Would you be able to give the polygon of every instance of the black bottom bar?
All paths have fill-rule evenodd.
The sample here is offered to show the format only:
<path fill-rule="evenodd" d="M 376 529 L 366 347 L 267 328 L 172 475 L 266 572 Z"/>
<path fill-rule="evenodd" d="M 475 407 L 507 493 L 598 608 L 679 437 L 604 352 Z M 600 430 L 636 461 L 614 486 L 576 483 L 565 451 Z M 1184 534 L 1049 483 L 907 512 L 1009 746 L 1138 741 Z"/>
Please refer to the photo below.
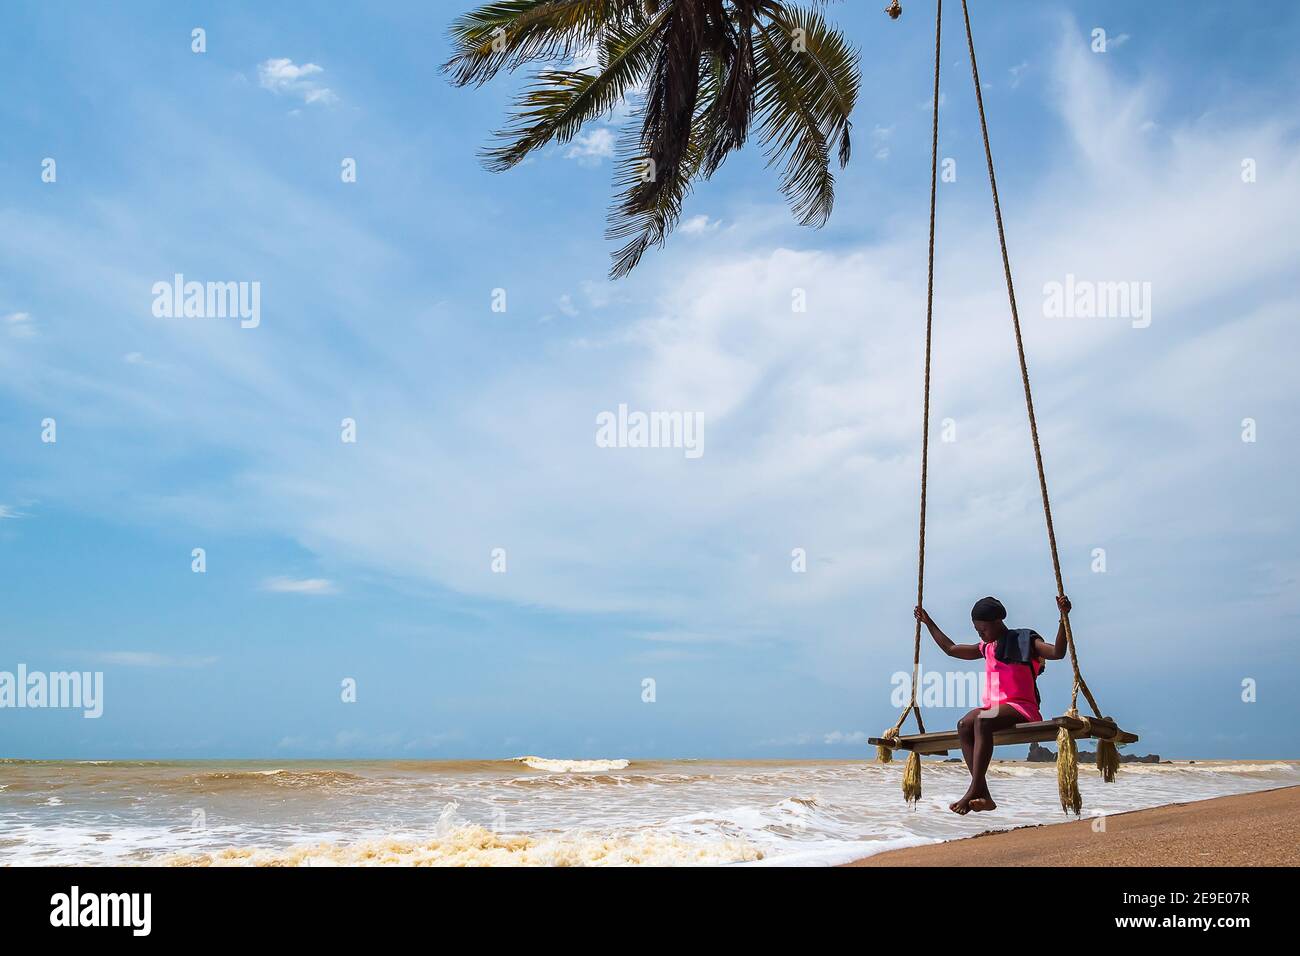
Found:
<path fill-rule="evenodd" d="M 534 929 L 595 939 L 685 929 L 715 929 L 730 941 L 769 934 L 775 923 L 794 919 L 805 942 L 838 933 L 871 911 L 870 900 L 889 900 L 890 917 L 872 920 L 873 943 L 921 925 L 937 947 L 953 944 L 971 925 L 963 914 L 979 919 L 996 900 L 1020 899 L 1018 925 L 1047 931 L 1065 917 L 1074 944 L 1113 934 L 1134 936 L 1199 934 L 1222 945 L 1256 929 L 1289 932 L 1295 919 L 1290 900 L 1294 869 L 858 869 L 787 870 L 731 868 L 663 871 L 551 872 L 534 870 L 330 869 L 304 870 L 13 868 L 0 870 L 0 909 L 7 943 L 34 937 L 163 941 L 205 944 L 240 938 L 265 944 L 393 940 L 462 940 L 456 948 L 530 942 Z M 116 926 L 72 926 L 90 921 L 117 922 Z"/>

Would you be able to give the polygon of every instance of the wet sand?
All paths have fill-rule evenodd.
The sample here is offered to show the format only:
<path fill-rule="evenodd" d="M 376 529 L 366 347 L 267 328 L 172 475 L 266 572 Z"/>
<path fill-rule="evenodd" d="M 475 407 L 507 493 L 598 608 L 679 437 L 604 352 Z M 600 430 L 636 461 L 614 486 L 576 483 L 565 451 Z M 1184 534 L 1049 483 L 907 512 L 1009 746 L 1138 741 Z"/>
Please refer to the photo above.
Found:
<path fill-rule="evenodd" d="M 888 851 L 846 865 L 858 867 L 922 866 L 1296 866 L 1300 865 L 1300 786 L 1231 796 L 1110 815 L 1102 822 L 1085 814 L 1081 820 L 984 834 L 946 843 Z"/>

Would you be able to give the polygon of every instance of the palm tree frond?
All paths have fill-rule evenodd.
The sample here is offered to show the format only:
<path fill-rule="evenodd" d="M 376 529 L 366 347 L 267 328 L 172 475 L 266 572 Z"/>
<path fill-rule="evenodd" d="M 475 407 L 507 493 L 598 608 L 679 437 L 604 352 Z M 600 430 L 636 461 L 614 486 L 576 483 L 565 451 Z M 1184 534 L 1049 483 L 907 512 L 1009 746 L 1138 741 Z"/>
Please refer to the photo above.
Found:
<path fill-rule="evenodd" d="M 480 7 L 457 18 L 449 29 L 454 52 L 443 68 L 455 85 L 481 85 L 505 70 L 535 65 L 533 81 L 516 96 L 508 121 L 482 155 L 489 170 L 506 171 L 546 144 L 571 142 L 590 121 L 612 116 L 624 102 L 637 106 L 619 138 L 615 165 L 615 200 L 609 213 L 606 237 L 624 243 L 613 257 L 611 277 L 626 276 L 652 246 L 662 246 L 681 218 L 683 205 L 697 179 L 711 177 L 731 154 L 756 138 L 781 176 L 781 189 L 799 223 L 820 227 L 829 219 L 834 203 L 833 157 L 844 167 L 851 157 L 851 115 L 859 90 L 858 55 L 820 13 L 826 0 L 720 0 L 485 0 Z"/>
<path fill-rule="evenodd" d="M 456 53 L 441 67 L 457 86 L 481 85 L 495 77 L 503 69 L 513 70 L 532 62 L 556 63 L 572 59 L 596 45 L 606 29 L 645 18 L 643 0 L 495 0 L 458 17 L 450 27 L 449 36 Z"/>
<path fill-rule="evenodd" d="M 716 98 L 715 72 L 706 72 L 700 83 L 700 103 L 682 160 L 666 173 L 652 165 L 643 139 L 637 134 L 625 135 L 618 148 L 615 186 L 621 193 L 622 199 L 614 204 L 609 214 L 606 238 L 612 240 L 628 239 L 627 243 L 613 255 L 610 278 L 619 279 L 633 270 L 649 247 L 664 245 L 668 236 L 679 221 L 683 205 L 691 191 L 693 181 L 700 176 L 717 130 L 708 120 L 710 105 Z M 653 176 L 656 182 L 646 182 L 647 175 Z"/>
<path fill-rule="evenodd" d="M 720 85 L 720 94 L 714 103 L 712 121 L 718 131 L 706 161 L 704 174 L 709 177 L 719 168 L 729 153 L 742 148 L 747 139 L 754 108 L 757 73 L 755 64 L 753 34 L 759 0 L 736 0 L 734 34 L 728 38 L 728 45 L 719 59 L 725 66 L 725 77 Z"/>
<path fill-rule="evenodd" d="M 657 190 L 670 188 L 679 176 L 678 166 L 683 160 L 692 136 L 699 96 L 702 62 L 705 54 L 708 25 L 704 5 L 675 2 L 665 6 L 664 36 L 651 67 L 642 118 L 641 142 L 654 168 L 655 176 L 636 190 L 644 209 L 652 209 L 657 203 Z"/>
<path fill-rule="evenodd" d="M 617 106 L 642 79 L 654 59 L 656 37 L 663 21 L 660 15 L 635 25 L 611 27 L 603 37 L 599 72 L 552 70 L 539 72 L 535 84 L 521 94 L 516 103 L 514 123 L 496 134 L 505 143 L 484 151 L 485 164 L 493 171 L 502 171 L 515 165 L 536 149 L 552 141 L 567 142 L 590 120 L 606 114 Z"/>
<path fill-rule="evenodd" d="M 755 108 L 760 120 L 760 134 L 772 165 L 783 162 L 782 187 L 800 224 L 822 226 L 830 216 L 834 198 L 834 177 L 830 170 L 830 145 L 835 142 L 841 165 L 846 164 L 851 153 L 849 116 L 856 98 L 858 85 L 857 56 L 838 31 L 831 30 L 816 11 L 768 3 L 762 8 L 769 21 L 757 31 L 756 60 L 760 91 Z"/>

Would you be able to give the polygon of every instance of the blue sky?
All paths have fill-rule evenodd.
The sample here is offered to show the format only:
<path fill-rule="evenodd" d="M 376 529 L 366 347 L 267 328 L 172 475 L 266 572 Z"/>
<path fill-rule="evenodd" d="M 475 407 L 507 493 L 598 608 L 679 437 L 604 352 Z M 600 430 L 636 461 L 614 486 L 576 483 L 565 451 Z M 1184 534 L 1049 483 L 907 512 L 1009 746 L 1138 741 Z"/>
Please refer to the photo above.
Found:
<path fill-rule="evenodd" d="M 476 161 L 521 78 L 456 91 L 439 75 L 448 18 L 464 4 L 382 4 L 379 10 L 307 5 L 6 5 L 0 50 L 0 488 L 0 669 L 104 671 L 105 716 L 58 710 L 0 711 L 0 753 L 29 757 L 856 756 L 896 716 L 890 676 L 911 666 L 932 19 L 918 2 L 893 24 L 871 3 L 830 8 L 864 56 L 853 156 L 825 230 L 794 226 L 760 154 L 737 155 L 690 199 L 680 231 L 625 281 L 608 283 L 606 124 L 501 176 Z M 1294 383 L 1300 197 L 1295 6 L 1279 1 L 1228 18 L 1219 4 L 974 4 L 975 31 L 1065 573 L 1084 670 L 1104 707 L 1164 756 L 1297 757 L 1297 395 Z M 934 417 L 955 422 L 957 441 L 933 443 L 927 607 L 958 638 L 976 597 L 999 594 L 1017 624 L 1052 630 L 1054 595 L 957 6 L 945 34 L 940 154 L 956 160 L 957 180 L 940 187 Z M 261 325 L 153 317 L 151 288 L 173 276 L 261 283 Z M 701 412 L 706 452 L 596 447 L 595 416 L 620 405 Z M 1066 277 L 1151 283 L 1151 323 L 1044 316 L 1042 288 Z M 1068 667 L 1044 675 L 1045 711 L 1065 709 Z M 342 158 L 356 158 L 357 183 L 340 182 Z M 357 443 L 340 442 L 341 419 L 357 420 Z M 193 27 L 206 28 L 207 53 L 190 52 Z M 506 549 L 507 573 L 491 573 L 491 549 Z M 808 572 L 791 572 L 791 549 L 807 550 Z M 42 419 L 57 419 L 58 442 L 41 442 Z M 927 712 L 931 728 L 956 721 L 950 709 Z M 791 313 L 793 288 L 807 291 L 808 312 Z M 194 547 L 206 549 L 207 573 L 191 573 Z M 1108 31 L 1106 53 L 1089 48 L 1094 27 Z M 41 182 L 43 158 L 57 160 L 57 182 Z M 339 681 L 351 677 L 359 699 L 343 704 Z M 491 311 L 493 289 L 507 290 L 507 312 Z M 1242 419 L 1257 421 L 1257 441 L 1242 442 Z M 948 664 L 927 644 L 925 666 Z"/>

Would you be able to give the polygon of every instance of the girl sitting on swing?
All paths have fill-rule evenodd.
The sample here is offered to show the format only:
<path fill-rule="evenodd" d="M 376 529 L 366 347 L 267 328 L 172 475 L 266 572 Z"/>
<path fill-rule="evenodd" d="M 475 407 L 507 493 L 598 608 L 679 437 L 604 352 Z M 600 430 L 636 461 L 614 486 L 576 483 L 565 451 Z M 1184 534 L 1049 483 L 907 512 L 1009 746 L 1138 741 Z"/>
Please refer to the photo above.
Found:
<path fill-rule="evenodd" d="M 914 613 L 946 655 L 963 660 L 985 659 L 986 689 L 983 698 L 983 709 L 970 710 L 957 724 L 963 756 L 971 775 L 971 782 L 965 794 L 949 807 L 956 814 L 995 810 L 996 805 L 989 791 L 986 776 L 992 753 L 994 732 L 1022 722 L 1042 721 L 1036 680 L 1045 660 L 1061 660 L 1068 651 L 1064 619 L 1071 609 L 1069 598 L 1059 595 L 1057 603 L 1062 615 L 1054 645 L 1050 644 L 1030 628 L 1011 629 L 1005 625 L 1006 609 L 995 597 L 985 597 L 976 602 L 972 610 L 972 623 L 980 639 L 980 644 L 955 644 L 932 620 L 922 607 L 916 607 Z"/>

